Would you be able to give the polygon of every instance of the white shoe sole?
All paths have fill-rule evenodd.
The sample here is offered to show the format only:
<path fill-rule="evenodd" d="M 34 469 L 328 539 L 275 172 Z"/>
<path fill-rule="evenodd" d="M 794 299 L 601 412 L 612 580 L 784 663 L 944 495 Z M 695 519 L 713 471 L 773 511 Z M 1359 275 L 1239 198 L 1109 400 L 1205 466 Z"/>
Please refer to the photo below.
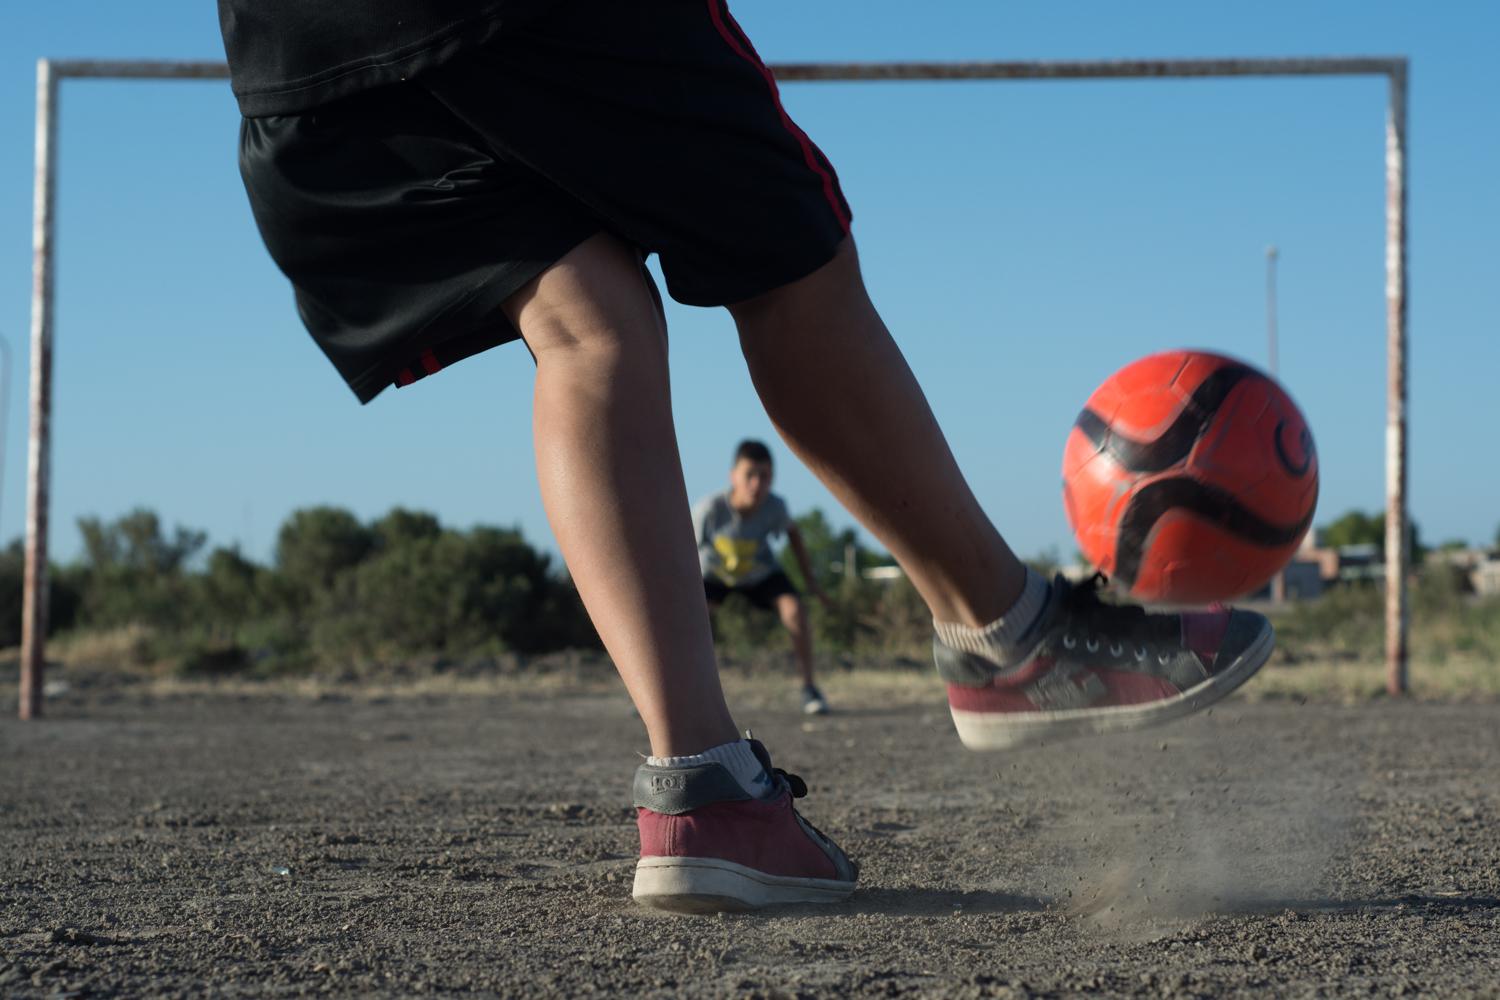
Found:
<path fill-rule="evenodd" d="M 1004 750 L 1047 741 L 1087 735 L 1130 731 L 1158 725 L 1196 712 L 1227 696 L 1253 676 L 1268 661 L 1275 644 L 1274 630 L 1268 625 L 1252 645 L 1227 669 L 1172 698 L 1140 705 L 1018 713 L 980 712 L 952 709 L 951 713 L 961 742 L 971 750 Z"/>
<path fill-rule="evenodd" d="M 643 857 L 638 861 L 632 895 L 639 904 L 661 909 L 692 913 L 755 909 L 775 905 L 809 903 L 835 903 L 846 899 L 856 887 L 853 881 L 775 876 L 724 860 L 707 858 Z"/>

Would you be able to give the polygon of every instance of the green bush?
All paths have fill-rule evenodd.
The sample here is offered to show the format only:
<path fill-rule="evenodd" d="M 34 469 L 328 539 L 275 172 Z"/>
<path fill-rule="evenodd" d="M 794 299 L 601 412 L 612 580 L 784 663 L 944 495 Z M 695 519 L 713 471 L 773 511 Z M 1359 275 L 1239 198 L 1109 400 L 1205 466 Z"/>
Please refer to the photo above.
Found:
<path fill-rule="evenodd" d="M 16 539 L 0 551 L 0 648 L 16 647 L 21 643 L 24 587 L 24 548 L 21 539 Z M 54 564 L 49 566 L 48 637 L 69 631 L 77 625 L 83 600 L 82 593 L 83 576 L 77 567 L 61 567 Z"/>
<path fill-rule="evenodd" d="M 712 622 L 716 646 L 733 654 L 744 656 L 769 650 L 791 651 L 789 639 L 776 613 L 757 608 L 740 595 L 730 594 L 714 614 Z"/>
<path fill-rule="evenodd" d="M 1357 583 L 1334 588 L 1315 600 L 1294 603 L 1275 623 L 1282 654 L 1298 659 L 1326 653 L 1351 658 L 1379 658 L 1384 642 L 1384 591 L 1371 583 Z"/>
<path fill-rule="evenodd" d="M 123 664 L 158 665 L 189 674 L 276 673 L 361 661 L 389 661 L 421 654 L 458 655 L 506 650 L 527 653 L 599 644 L 570 580 L 554 572 L 549 557 L 531 548 L 517 531 L 480 527 L 464 532 L 445 530 L 431 514 L 398 508 L 368 525 L 340 508 L 317 507 L 293 512 L 279 531 L 274 566 L 259 565 L 232 548 L 217 548 L 200 558 L 206 535 L 180 526 L 167 533 L 154 513 L 141 508 L 109 522 L 90 517 L 79 521 L 85 549 L 78 562 L 53 570 L 50 622 L 54 631 L 70 630 L 70 646 Z M 20 636 L 23 554 L 19 540 L 0 552 L 0 642 L 17 643 Z M 132 636 L 127 657 L 119 636 Z"/>
<path fill-rule="evenodd" d="M 516 531 L 484 526 L 462 531 L 444 528 L 432 514 L 398 508 L 367 524 L 339 508 L 317 507 L 293 512 L 279 531 L 274 565 L 261 565 L 232 548 L 214 548 L 204 557 L 205 534 L 178 526 L 168 532 L 150 510 L 134 510 L 113 521 L 82 519 L 83 554 L 76 562 L 51 569 L 50 631 L 67 633 L 69 646 L 101 661 L 163 666 L 191 675 L 292 673 L 315 668 L 404 662 L 429 657 L 468 659 L 506 652 L 524 654 L 599 645 L 571 581 Z M 890 559 L 860 545 L 852 528 L 835 532 L 819 511 L 799 519 L 813 572 L 831 602 L 806 601 L 818 653 L 926 659 L 931 637 L 931 615 L 908 579 L 868 580 L 863 572 Z M 1381 659 L 1384 645 L 1384 593 L 1376 584 L 1356 584 L 1333 589 L 1317 601 L 1293 604 L 1277 615 L 1278 642 L 1286 658 Z M 1500 599 L 1478 600 L 1458 573 L 1430 570 L 1413 587 L 1411 653 L 1416 660 L 1500 660 Z M 715 641 L 728 653 L 791 652 L 779 619 L 732 595 L 714 618 Z M 0 644 L 14 646 L 20 639 L 23 549 L 17 540 L 0 552 Z M 806 583 L 787 552 L 782 559 L 798 585 Z M 1058 556 L 1052 552 L 1032 561 L 1039 569 L 1055 566 Z"/>
<path fill-rule="evenodd" d="M 1278 644 L 1284 656 L 1294 660 L 1333 657 L 1378 661 L 1385 655 L 1385 593 L 1382 587 L 1369 583 L 1338 586 L 1316 600 L 1292 604 L 1276 621 Z M 1410 627 L 1407 651 L 1414 660 L 1446 661 L 1452 655 L 1500 659 L 1500 598 L 1479 599 L 1469 593 L 1466 579 L 1437 566 L 1422 575 L 1410 589 Z"/>
<path fill-rule="evenodd" d="M 569 629 L 568 595 L 550 575 L 547 557 L 536 552 L 515 532 L 480 527 L 466 533 L 448 532 L 395 536 L 371 557 L 339 575 L 319 599 L 314 612 L 313 645 L 321 656 L 334 657 L 351 653 L 364 659 L 424 653 L 468 654 L 479 650 L 539 652 L 578 638 L 577 629 Z"/>
<path fill-rule="evenodd" d="M 931 615 L 913 586 L 904 577 L 889 581 L 853 581 L 829 592 L 830 606 L 826 607 L 814 599 L 804 597 L 814 638 L 815 653 L 924 657 L 929 655 L 932 632 Z M 790 640 L 776 613 L 758 609 L 742 596 L 731 594 L 714 615 L 715 644 L 731 654 L 746 655 L 769 650 L 790 653 Z"/>
<path fill-rule="evenodd" d="M 276 547 L 276 570 L 293 594 L 305 600 L 329 590 L 342 572 L 355 568 L 376 546 L 376 535 L 349 511 L 339 508 L 321 506 L 294 511 L 283 524 L 279 532 Z"/>
<path fill-rule="evenodd" d="M 83 560 L 64 574 L 66 579 L 76 580 L 80 593 L 79 623 L 87 627 L 104 628 L 144 623 L 170 629 L 184 627 L 193 621 L 188 564 L 207 539 L 204 533 L 178 527 L 168 536 L 154 512 L 138 508 L 109 523 L 95 518 L 81 518 L 78 523 L 84 546 Z"/>

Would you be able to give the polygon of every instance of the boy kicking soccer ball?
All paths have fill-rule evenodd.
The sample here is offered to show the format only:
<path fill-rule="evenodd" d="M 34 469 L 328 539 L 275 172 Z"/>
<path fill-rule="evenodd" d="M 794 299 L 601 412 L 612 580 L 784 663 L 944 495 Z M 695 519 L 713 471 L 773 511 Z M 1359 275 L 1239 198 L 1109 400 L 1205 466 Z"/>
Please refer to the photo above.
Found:
<path fill-rule="evenodd" d="M 801 699 L 804 713 L 826 715 L 830 707 L 814 680 L 812 638 L 804 604 L 793 582 L 781 568 L 769 541 L 776 535 L 785 534 L 811 594 L 826 605 L 829 601 L 813 573 L 801 534 L 782 498 L 770 491 L 774 471 L 770 451 L 761 441 L 745 440 L 737 447 L 729 478 L 729 489 L 702 498 L 692 509 L 706 596 L 712 612 L 731 594 L 738 594 L 759 609 L 776 612 L 791 637 L 802 680 Z"/>
<path fill-rule="evenodd" d="M 221 23 L 241 115 L 240 168 L 268 251 L 291 281 L 305 326 L 361 402 L 507 340 L 522 339 L 536 364 L 533 430 L 543 505 L 581 597 L 647 729 L 652 753 L 634 781 L 641 850 L 633 894 L 644 903 L 685 910 L 844 899 L 855 887 L 855 865 L 793 807 L 806 785 L 775 767 L 762 744 L 740 738 L 721 689 L 671 413 L 664 317 L 642 257 L 657 253 L 671 295 L 682 303 L 728 307 L 757 393 L 784 441 L 900 563 L 934 615 L 938 666 L 970 746 L 1005 746 L 1077 731 L 1148 725 L 1223 697 L 1270 656 L 1270 625 L 1258 615 L 1225 610 L 1169 616 L 1101 603 L 1093 587 L 1045 580 L 1020 564 L 973 497 L 915 379 L 865 291 L 844 198 L 831 163 L 783 110 L 774 80 L 722 0 L 446 0 L 372 0 L 356 5 L 290 0 L 218 0 Z"/>

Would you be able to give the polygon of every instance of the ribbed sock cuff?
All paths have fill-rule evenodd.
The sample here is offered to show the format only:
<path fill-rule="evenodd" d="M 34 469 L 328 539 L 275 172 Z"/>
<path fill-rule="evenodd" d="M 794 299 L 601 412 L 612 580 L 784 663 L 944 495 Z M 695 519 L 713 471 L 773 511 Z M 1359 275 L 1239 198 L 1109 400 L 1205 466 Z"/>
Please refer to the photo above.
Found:
<path fill-rule="evenodd" d="M 938 639 L 950 648 L 982 656 L 999 663 L 1006 663 L 1017 652 L 1044 610 L 1051 586 L 1042 576 L 1028 567 L 1022 591 L 1015 603 L 1000 617 L 987 625 L 977 628 L 957 623 L 933 621 Z"/>
<path fill-rule="evenodd" d="M 736 779 L 748 794 L 756 798 L 763 798 L 772 790 L 772 781 L 747 741 L 742 739 L 710 748 L 697 754 L 681 756 L 659 757 L 647 757 L 647 763 L 652 766 L 669 767 L 698 766 L 709 763 L 716 763 L 726 768 Z"/>

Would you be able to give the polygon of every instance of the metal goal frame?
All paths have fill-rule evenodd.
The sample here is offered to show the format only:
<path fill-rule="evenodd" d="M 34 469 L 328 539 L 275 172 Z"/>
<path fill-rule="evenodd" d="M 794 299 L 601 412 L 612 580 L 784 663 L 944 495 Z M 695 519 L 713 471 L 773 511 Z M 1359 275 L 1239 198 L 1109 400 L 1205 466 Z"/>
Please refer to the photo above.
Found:
<path fill-rule="evenodd" d="M 1389 81 L 1385 141 L 1386 191 L 1386 342 L 1387 348 L 1385 637 L 1387 690 L 1394 695 L 1407 691 L 1407 656 L 1409 544 L 1407 505 L 1407 110 L 1409 62 L 1404 56 L 1070 61 L 837 63 L 777 64 L 770 69 L 783 82 L 1112 79 L 1383 75 Z M 47 538 L 49 507 L 57 134 L 61 82 L 66 79 L 227 79 L 227 64 L 207 61 L 40 60 L 37 66 L 37 84 L 27 503 L 19 714 L 22 720 L 41 716 L 48 603 Z"/>

